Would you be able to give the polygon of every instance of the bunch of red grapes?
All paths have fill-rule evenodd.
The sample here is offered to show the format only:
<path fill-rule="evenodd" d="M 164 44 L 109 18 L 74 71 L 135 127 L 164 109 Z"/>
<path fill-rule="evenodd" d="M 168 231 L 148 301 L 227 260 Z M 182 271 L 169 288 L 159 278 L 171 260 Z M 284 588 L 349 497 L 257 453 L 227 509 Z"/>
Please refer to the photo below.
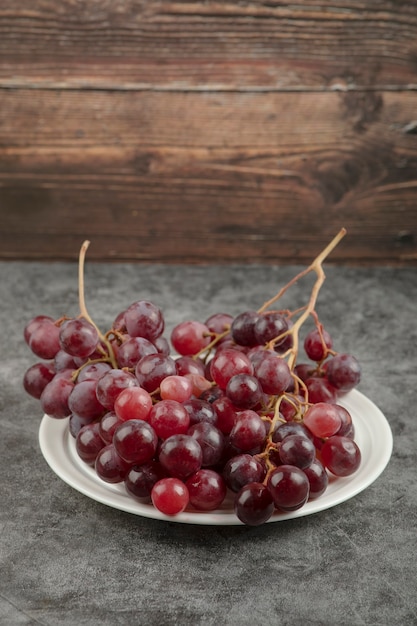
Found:
<path fill-rule="evenodd" d="M 173 328 L 169 340 L 164 336 L 165 322 L 161 309 L 150 301 L 138 300 L 118 314 L 108 332 L 101 333 L 82 304 L 80 317 L 56 320 L 44 315 L 35 316 L 25 327 L 24 338 L 38 360 L 24 375 L 24 389 L 39 401 L 43 412 L 52 418 L 67 420 L 80 459 L 94 468 L 99 478 L 108 483 L 121 483 L 132 498 L 141 503 L 148 503 L 169 517 L 186 510 L 209 512 L 221 508 L 226 498 L 232 497 L 236 518 L 248 525 L 261 525 L 277 512 L 295 511 L 325 492 L 330 476 L 348 476 L 356 471 L 361 461 L 360 451 L 354 440 L 354 426 L 350 413 L 337 402 L 339 398 L 357 386 L 360 380 L 360 366 L 353 355 L 334 352 L 332 338 L 319 321 L 310 297 L 310 306 L 304 309 L 304 316 L 315 322 L 305 337 L 303 345 L 308 362 L 299 362 L 299 312 L 265 309 L 245 311 L 235 317 L 225 313 L 214 314 L 204 321 L 187 320 Z"/>

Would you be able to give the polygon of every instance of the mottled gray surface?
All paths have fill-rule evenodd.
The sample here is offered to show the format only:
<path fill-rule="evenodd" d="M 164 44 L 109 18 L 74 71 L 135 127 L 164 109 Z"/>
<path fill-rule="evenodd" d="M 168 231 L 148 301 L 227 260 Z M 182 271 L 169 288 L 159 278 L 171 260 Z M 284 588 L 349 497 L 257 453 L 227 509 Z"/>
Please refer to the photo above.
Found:
<path fill-rule="evenodd" d="M 387 417 L 394 435 L 394 452 L 386 471 L 366 490 L 348 502 L 314 515 L 259 527 L 205 527 L 150 520 L 109 508 L 85 497 L 61 481 L 48 467 L 38 448 L 38 430 L 42 415 L 38 403 L 25 394 L 20 383 L 24 372 L 35 360 L 22 340 L 22 330 L 28 319 L 40 313 L 56 316 L 77 313 L 77 267 L 72 264 L 0 263 L 1 338 L 2 356 L 0 367 L 1 454 L 0 625 L 6 626 L 42 624 L 46 626 L 185 625 L 189 626 L 273 624 L 279 625 L 404 626 L 417 624 L 416 530 L 417 492 L 416 352 L 417 342 L 417 270 L 326 268 L 327 279 L 319 300 L 318 313 L 336 339 L 336 349 L 353 352 L 363 364 L 362 391 L 379 405 Z M 215 311 L 235 312 L 259 306 L 295 273 L 295 267 L 179 267 L 87 264 L 86 290 L 89 310 L 99 324 L 106 327 L 120 310 L 138 298 L 150 299 L 164 308 L 168 330 L 176 322 L 189 317 L 204 319 Z M 307 284 L 297 284 L 286 301 L 291 308 L 304 303 Z"/>

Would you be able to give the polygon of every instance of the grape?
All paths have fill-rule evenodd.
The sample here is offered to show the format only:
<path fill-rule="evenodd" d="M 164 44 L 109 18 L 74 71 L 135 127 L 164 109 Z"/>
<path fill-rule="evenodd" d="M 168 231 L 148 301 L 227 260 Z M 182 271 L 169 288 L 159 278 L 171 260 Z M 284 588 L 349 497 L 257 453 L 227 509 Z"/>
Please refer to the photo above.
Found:
<path fill-rule="evenodd" d="M 102 448 L 98 453 L 95 460 L 95 470 L 100 479 L 108 483 L 114 484 L 123 482 L 130 466 L 118 455 L 113 444 L 109 444 Z"/>
<path fill-rule="evenodd" d="M 211 342 L 210 332 L 207 326 L 199 321 L 190 320 L 181 323 L 174 327 L 171 334 L 171 342 L 175 350 L 181 355 L 187 356 L 196 354 L 205 348 Z"/>
<path fill-rule="evenodd" d="M 231 325 L 231 334 L 234 341 L 239 345 L 251 347 L 263 342 L 257 340 L 255 333 L 255 325 L 260 315 L 255 311 L 245 311 L 234 318 L 234 319 Z"/>
<path fill-rule="evenodd" d="M 317 437 L 326 438 L 335 434 L 339 429 L 341 425 L 341 418 L 337 409 L 334 404 L 324 403 L 317 403 L 309 408 L 305 414 L 303 420 L 305 426 Z"/>
<path fill-rule="evenodd" d="M 75 413 L 81 417 L 92 418 L 96 418 L 100 417 L 105 413 L 105 409 L 102 404 L 97 400 L 96 389 L 97 382 L 94 380 L 86 380 L 78 383 L 75 385 L 68 399 L 68 405 L 71 412 Z"/>
<path fill-rule="evenodd" d="M 190 425 L 192 425 L 202 421 L 208 422 L 217 425 L 217 414 L 213 405 L 206 401 L 199 398 L 191 398 L 188 400 L 181 403 L 188 413 L 190 420 Z"/>
<path fill-rule="evenodd" d="M 135 465 L 130 468 L 125 477 L 124 481 L 125 487 L 129 495 L 140 502 L 146 504 L 151 502 L 151 492 L 154 485 L 163 478 L 167 477 L 166 472 L 159 462 L 152 460 L 141 465 Z"/>
<path fill-rule="evenodd" d="M 183 376 L 187 374 L 195 374 L 205 376 L 205 366 L 202 360 L 198 358 L 196 359 L 190 356 L 182 356 L 175 360 L 177 374 Z"/>
<path fill-rule="evenodd" d="M 302 507 L 308 499 L 309 495 L 309 482 L 305 473 L 298 467 L 291 465 L 281 465 L 270 473 L 267 482 L 267 486 L 272 496 L 275 506 L 283 511 L 293 511 Z"/>
<path fill-rule="evenodd" d="M 233 349 L 223 349 L 212 358 L 210 369 L 212 378 L 221 389 L 224 390 L 232 376 L 243 373 L 253 375 L 253 365 L 247 356 L 241 352 Z"/>
<path fill-rule="evenodd" d="M 326 358 L 329 350 L 331 349 L 333 344 L 331 336 L 325 329 L 321 328 L 322 329 L 315 328 L 306 335 L 304 342 L 304 349 L 308 357 L 313 361 L 319 362 Z"/>
<path fill-rule="evenodd" d="M 324 465 L 333 474 L 337 476 L 349 476 L 357 470 L 361 462 L 361 453 L 356 443 L 350 437 L 336 436 L 332 436 L 325 441 L 321 449 L 321 458 Z"/>
<path fill-rule="evenodd" d="M 128 335 L 132 337 L 142 337 L 152 342 L 159 338 L 162 334 L 164 330 L 165 324 L 162 312 L 157 306 L 150 302 L 146 301 L 137 301 L 130 305 L 124 314 L 124 319 Z"/>
<path fill-rule="evenodd" d="M 310 403 L 314 404 L 322 402 L 334 403 L 337 399 L 338 395 L 337 389 L 334 388 L 326 378 L 312 377 L 304 381 L 308 391 L 308 399 Z"/>
<path fill-rule="evenodd" d="M 160 511 L 166 515 L 172 516 L 181 513 L 187 507 L 189 500 L 189 494 L 186 485 L 180 480 L 177 478 L 170 477 L 159 480 L 153 487 L 151 493 L 152 504 Z"/>
<path fill-rule="evenodd" d="M 234 504 L 234 510 L 236 515 L 240 521 L 247 525 L 254 526 L 260 525 L 269 520 L 274 511 L 274 503 L 270 492 L 266 486 L 261 483 L 253 482 L 243 487 L 236 496 Z"/>
<path fill-rule="evenodd" d="M 156 452 L 158 440 L 157 436 L 153 428 L 145 421 L 138 419 L 132 419 L 124 422 L 117 427 L 114 432 L 113 441 L 117 453 L 126 461 L 133 464 L 140 464 L 151 460 L 154 456 Z"/>
<path fill-rule="evenodd" d="M 193 425 L 188 429 L 188 434 L 198 442 L 202 451 L 202 459 L 201 463 L 202 467 L 213 466 L 220 462 L 223 452 L 225 443 L 224 441 L 224 437 L 220 430 L 208 422 L 203 421 Z"/>
<path fill-rule="evenodd" d="M 338 412 L 341 419 L 341 425 L 339 429 L 335 434 L 341 436 L 345 436 L 349 437 L 353 439 L 355 435 L 355 430 L 351 415 L 345 408 L 340 405 L 336 404 L 335 407 Z"/>
<path fill-rule="evenodd" d="M 29 337 L 29 347 L 34 354 L 40 358 L 46 360 L 53 359 L 60 349 L 60 344 L 59 340 L 60 330 L 55 324 L 54 322 L 47 319 L 39 322 L 37 325 L 33 324 Z"/>
<path fill-rule="evenodd" d="M 85 380 L 93 380 L 98 381 L 105 373 L 109 372 L 112 368 L 110 364 L 105 362 L 98 362 L 96 363 L 90 363 L 82 367 L 79 372 L 77 379 L 77 383 L 81 382 Z"/>
<path fill-rule="evenodd" d="M 72 369 L 74 370 L 78 368 L 74 358 L 63 350 L 60 349 L 55 355 L 54 360 L 54 367 L 56 372 L 58 372 L 67 369 Z"/>
<path fill-rule="evenodd" d="M 222 474 L 228 487 L 234 492 L 238 492 L 245 485 L 254 482 L 259 482 L 265 478 L 265 468 L 259 461 L 249 454 L 239 454 L 229 459 L 224 466 Z"/>
<path fill-rule="evenodd" d="M 312 441 L 304 435 L 292 434 L 294 435 L 288 435 L 283 439 L 279 448 L 279 454 L 282 464 L 290 465 L 294 465 L 302 469 L 309 467 L 315 458 L 316 449 Z"/>
<path fill-rule="evenodd" d="M 82 427 L 95 421 L 95 418 L 87 417 L 82 417 L 74 413 L 70 414 L 68 421 L 69 432 L 73 438 L 76 438 L 78 434 Z"/>
<path fill-rule="evenodd" d="M 329 479 L 328 475 L 324 467 L 320 461 L 316 457 L 313 461 L 310 466 L 304 469 L 304 473 L 305 473 L 308 479 L 310 487 L 309 494 L 309 499 L 315 499 L 322 495 L 326 490 L 328 485 Z"/>
<path fill-rule="evenodd" d="M 149 421 L 150 413 L 153 405 L 152 398 L 148 392 L 137 385 L 123 389 L 117 397 L 114 403 L 114 410 L 117 416 L 123 421 L 134 419 L 140 419 L 145 421 Z"/>
<path fill-rule="evenodd" d="M 123 334 L 127 333 L 125 317 L 125 311 L 121 311 L 116 317 L 113 322 L 112 327 L 112 329 L 118 331 L 118 332 Z"/>
<path fill-rule="evenodd" d="M 288 330 L 288 324 L 285 317 L 279 312 L 275 311 L 271 311 L 262 314 L 258 318 L 255 325 L 255 335 L 258 344 L 265 344 L 273 340 L 278 339 L 275 342 L 275 346 L 279 346 L 286 338 L 277 339 Z"/>
<path fill-rule="evenodd" d="M 36 399 L 40 399 L 43 391 L 47 384 L 54 378 L 55 374 L 54 364 L 50 363 L 41 363 L 41 362 L 33 365 L 25 372 L 23 380 L 23 385 L 26 392 Z"/>
<path fill-rule="evenodd" d="M 210 382 L 203 376 L 196 374 L 185 374 L 185 378 L 189 379 L 191 386 L 192 394 L 198 399 L 202 394 L 208 390 L 210 390 L 212 386 Z"/>
<path fill-rule="evenodd" d="M 146 355 L 155 354 L 158 352 L 154 344 L 149 341 L 149 340 L 142 337 L 128 337 L 117 349 L 117 360 L 120 368 L 134 368 L 140 359 Z"/>
<path fill-rule="evenodd" d="M 65 321 L 62 325 L 59 331 L 59 343 L 62 350 L 75 357 L 86 358 L 90 356 L 96 349 L 99 342 L 99 336 L 96 328 L 84 318 L 78 318 Z"/>
<path fill-rule="evenodd" d="M 238 374 L 231 377 L 227 384 L 226 391 L 227 396 L 237 408 L 244 409 L 249 409 L 258 405 L 263 396 L 262 388 L 257 378 L 248 374 Z"/>
<path fill-rule="evenodd" d="M 149 422 L 160 439 L 164 440 L 175 434 L 183 434 L 187 433 L 190 423 L 190 418 L 188 413 L 184 406 L 179 401 L 167 399 L 157 402 L 151 409 L 149 417 Z"/>
<path fill-rule="evenodd" d="M 161 336 L 157 337 L 153 342 L 157 350 L 157 352 L 166 356 L 170 355 L 170 347 L 169 343 L 167 339 L 161 335 Z"/>
<path fill-rule="evenodd" d="M 74 383 L 64 377 L 56 375 L 45 387 L 40 397 L 40 403 L 43 411 L 51 417 L 61 419 L 69 416 L 71 412 L 68 402 L 69 401 L 69 397 L 74 387 Z"/>
<path fill-rule="evenodd" d="M 185 376 L 172 375 L 164 378 L 160 384 L 160 394 L 162 399 L 168 399 L 175 400 L 179 402 L 183 402 L 191 398 L 193 390 L 193 385 L 191 379 L 185 377 Z"/>
<path fill-rule="evenodd" d="M 110 411 L 103 415 L 99 423 L 99 432 L 101 437 L 106 444 L 112 443 L 113 439 L 114 433 L 118 425 L 124 421 L 119 418 L 114 411 Z"/>
<path fill-rule="evenodd" d="M 278 395 L 287 389 L 292 380 L 290 369 L 286 361 L 275 354 L 269 354 L 271 353 L 265 355 L 263 359 L 258 359 L 254 367 L 254 371 L 255 375 L 259 381 L 264 392 L 271 395 Z"/>
<path fill-rule="evenodd" d="M 166 356 L 158 353 L 145 356 L 137 363 L 135 370 L 136 377 L 140 385 L 149 392 L 151 393 L 158 389 L 163 379 L 176 374 L 176 365 L 174 360 L 170 356 Z"/>
<path fill-rule="evenodd" d="M 159 461 L 169 474 L 177 478 L 186 479 L 197 470 L 201 468 L 203 457 L 201 448 L 196 439 L 187 434 L 174 435 L 165 440 L 161 445 L 159 453 Z"/>
<path fill-rule="evenodd" d="M 92 466 L 95 464 L 95 460 L 99 452 L 105 445 L 100 435 L 98 422 L 93 422 L 82 427 L 79 431 L 76 438 L 76 450 L 80 458 L 87 464 Z"/>
<path fill-rule="evenodd" d="M 128 372 L 120 369 L 112 369 L 105 373 L 97 382 L 96 394 L 99 401 L 106 409 L 113 410 L 116 398 L 124 389 L 138 385 L 136 378 Z"/>
<path fill-rule="evenodd" d="M 233 316 L 229 314 L 225 313 L 217 313 L 210 316 L 205 322 L 205 324 L 211 333 L 218 334 L 222 334 L 229 329 L 233 321 Z"/>
<path fill-rule="evenodd" d="M 196 472 L 185 482 L 189 493 L 189 499 L 190 503 L 195 509 L 203 511 L 211 511 L 220 507 L 226 496 L 227 490 L 223 477 L 215 471 L 210 469 L 201 469 Z"/>
<path fill-rule="evenodd" d="M 315 370 L 316 366 L 308 363 L 298 363 L 294 368 L 294 374 L 304 382 L 310 378 L 314 377 Z"/>
<path fill-rule="evenodd" d="M 223 434 L 229 434 L 235 424 L 237 416 L 237 408 L 233 404 L 229 398 L 225 396 L 221 396 L 214 401 L 212 405 L 217 415 L 216 425 L 220 430 Z"/>
<path fill-rule="evenodd" d="M 43 322 L 49 322 L 53 324 L 56 323 L 52 317 L 44 315 L 38 315 L 30 320 L 26 325 L 23 332 L 25 342 L 29 345 L 30 343 L 30 338 L 35 329 L 39 327 Z"/>
<path fill-rule="evenodd" d="M 239 450 L 245 452 L 255 449 L 262 445 L 266 437 L 266 431 L 264 422 L 258 414 L 252 410 L 248 409 L 239 413 L 237 416 L 236 421 L 229 435 L 230 443 Z"/>
<path fill-rule="evenodd" d="M 349 354 L 338 354 L 331 359 L 328 363 L 326 371 L 326 374 L 330 384 L 341 392 L 346 393 L 351 390 L 359 384 L 361 377 L 361 368 L 355 357 Z"/>

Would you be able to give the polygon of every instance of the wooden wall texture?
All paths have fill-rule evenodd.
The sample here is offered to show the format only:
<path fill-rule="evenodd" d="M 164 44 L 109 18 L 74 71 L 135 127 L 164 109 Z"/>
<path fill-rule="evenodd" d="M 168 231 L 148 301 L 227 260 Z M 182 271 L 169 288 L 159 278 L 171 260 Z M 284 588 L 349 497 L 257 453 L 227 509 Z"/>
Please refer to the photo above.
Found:
<path fill-rule="evenodd" d="M 299 0 L 295 5 L 273 0 L 222 1 L 80 0 L 0 0 L 0 259 L 76 259 L 81 242 L 90 238 L 89 259 L 187 263 L 251 262 L 288 263 L 309 261 L 343 225 L 349 233 L 331 257 L 334 263 L 417 265 L 417 0 Z"/>

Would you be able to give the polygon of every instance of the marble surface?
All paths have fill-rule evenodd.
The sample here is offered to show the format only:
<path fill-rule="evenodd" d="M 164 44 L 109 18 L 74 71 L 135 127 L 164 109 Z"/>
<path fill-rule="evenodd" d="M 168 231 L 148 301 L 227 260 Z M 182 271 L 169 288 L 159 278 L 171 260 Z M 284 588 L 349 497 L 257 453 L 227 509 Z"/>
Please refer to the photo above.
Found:
<path fill-rule="evenodd" d="M 0 307 L 2 356 L 0 367 L 1 454 L 0 625 L 87 626 L 167 625 L 194 626 L 273 624 L 285 626 L 381 626 L 409 626 L 417 624 L 417 581 L 415 561 L 417 550 L 417 438 L 416 417 L 417 391 L 417 273 L 415 269 L 326 267 L 327 279 L 319 297 L 318 314 L 335 339 L 337 350 L 355 353 L 362 365 L 364 375 L 359 389 L 378 405 L 386 416 L 394 436 L 393 456 L 384 472 L 368 489 L 347 502 L 314 515 L 258 527 L 186 525 L 143 518 L 96 503 L 61 481 L 48 467 L 38 446 L 38 432 L 42 414 L 38 402 L 25 394 L 22 387 L 23 372 L 36 360 L 22 340 L 23 325 L 36 314 L 77 314 L 78 306 L 76 264 L 0 263 Z M 213 312 L 224 311 L 235 314 L 244 309 L 258 307 L 301 268 L 247 266 L 205 267 L 86 263 L 86 299 L 91 314 L 103 329 L 109 325 L 118 312 L 136 299 L 150 299 L 165 311 L 167 330 L 184 318 L 206 319 Z M 304 304 L 310 283 L 304 280 L 296 284 L 285 300 L 290 309 Z"/>

